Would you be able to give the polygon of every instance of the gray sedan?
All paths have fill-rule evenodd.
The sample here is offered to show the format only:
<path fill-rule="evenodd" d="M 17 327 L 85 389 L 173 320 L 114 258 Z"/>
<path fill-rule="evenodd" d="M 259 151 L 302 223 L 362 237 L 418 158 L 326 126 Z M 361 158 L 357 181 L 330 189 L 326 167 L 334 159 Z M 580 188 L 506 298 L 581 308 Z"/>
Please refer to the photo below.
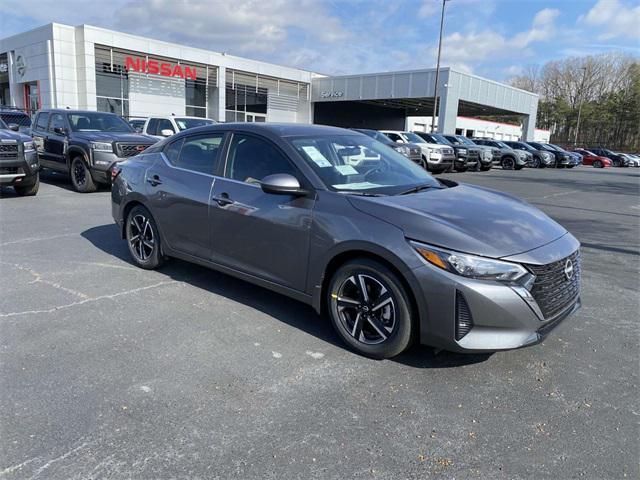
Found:
<path fill-rule="evenodd" d="M 408 159 L 366 135 L 339 128 L 306 125 L 253 124 L 222 124 L 185 131 L 162 141 L 113 169 L 112 211 L 135 264 L 146 269 L 158 268 L 169 256 L 196 263 L 230 274 L 309 304 L 329 318 L 342 340 L 357 352 L 377 359 L 401 354 L 414 341 L 444 349 L 463 352 L 495 351 L 535 344 L 580 306 L 580 266 L 579 241 L 538 209 L 518 199 L 496 191 L 435 179 Z"/>

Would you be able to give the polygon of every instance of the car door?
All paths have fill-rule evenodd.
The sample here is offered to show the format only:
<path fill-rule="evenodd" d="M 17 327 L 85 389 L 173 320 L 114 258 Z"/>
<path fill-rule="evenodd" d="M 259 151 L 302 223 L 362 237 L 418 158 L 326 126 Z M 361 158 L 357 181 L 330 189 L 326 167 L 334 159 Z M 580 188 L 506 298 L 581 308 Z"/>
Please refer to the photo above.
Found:
<path fill-rule="evenodd" d="M 230 139 L 223 177 L 216 180 L 213 186 L 210 220 L 213 260 L 229 267 L 296 290 L 305 291 L 307 265 L 314 200 L 313 196 L 300 196 L 268 194 L 262 191 L 258 182 L 270 174 L 287 173 L 296 177 L 304 188 L 308 188 L 307 181 L 290 160 L 275 144 L 263 137 L 242 133 L 234 133 Z"/>
<path fill-rule="evenodd" d="M 54 112 L 50 114 L 48 130 L 46 138 L 44 142 L 44 148 L 47 153 L 47 159 L 49 163 L 49 167 L 57 170 L 64 171 L 68 169 L 66 158 L 66 152 L 68 144 L 68 134 L 69 130 L 64 114 Z"/>
<path fill-rule="evenodd" d="M 211 190 L 225 137 L 225 132 L 213 132 L 181 137 L 167 144 L 154 164 L 146 172 L 146 190 L 152 212 L 163 235 L 163 239 L 169 248 L 178 252 L 202 259 L 209 259 L 211 255 L 210 248 L 210 232 L 208 226 Z"/>

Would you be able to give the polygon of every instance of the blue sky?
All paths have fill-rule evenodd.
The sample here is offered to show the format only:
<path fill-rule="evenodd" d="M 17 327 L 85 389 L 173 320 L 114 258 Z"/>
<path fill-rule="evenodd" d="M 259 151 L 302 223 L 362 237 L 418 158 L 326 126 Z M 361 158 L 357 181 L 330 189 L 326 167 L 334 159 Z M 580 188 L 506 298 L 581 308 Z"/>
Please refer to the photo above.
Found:
<path fill-rule="evenodd" d="M 84 23 L 276 63 L 332 74 L 384 71 L 433 67 L 435 63 L 441 1 L 437 0 L 129 0 L 92 1 L 82 0 L 0 0 L 0 36 L 5 37 L 52 21 L 76 25 Z M 443 63 L 476 74 L 500 80 L 513 76 L 529 66 L 567 57 L 621 51 L 640 57 L 640 3 L 636 0 L 449 0 L 446 6 L 445 35 L 443 47 Z"/>

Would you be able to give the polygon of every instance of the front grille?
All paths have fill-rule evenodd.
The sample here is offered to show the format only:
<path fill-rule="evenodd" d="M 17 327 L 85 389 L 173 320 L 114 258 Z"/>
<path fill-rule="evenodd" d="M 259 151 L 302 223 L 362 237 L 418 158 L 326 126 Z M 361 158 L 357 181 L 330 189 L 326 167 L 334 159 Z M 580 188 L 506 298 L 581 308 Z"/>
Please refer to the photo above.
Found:
<path fill-rule="evenodd" d="M 442 149 L 442 152 L 447 155 L 452 155 L 454 154 L 454 150 L 451 148 L 446 148 Z"/>
<path fill-rule="evenodd" d="M 458 341 L 462 339 L 471 329 L 473 325 L 473 319 L 468 305 L 464 296 L 460 291 L 456 290 L 456 321 L 455 336 Z"/>
<path fill-rule="evenodd" d="M 130 157 L 136 155 L 140 153 L 151 145 L 139 144 L 133 144 L 117 143 L 116 146 L 116 153 L 118 157 Z"/>
<path fill-rule="evenodd" d="M 0 159 L 17 159 L 18 155 L 18 144 L 0 144 Z"/>
<path fill-rule="evenodd" d="M 571 255 L 559 261 L 544 265 L 526 265 L 536 277 L 530 293 L 536 301 L 545 319 L 549 319 L 560 313 L 574 302 L 579 295 L 580 291 L 581 261 L 579 249 Z M 565 271 L 570 260 L 573 270 L 573 275 L 569 279 Z"/>

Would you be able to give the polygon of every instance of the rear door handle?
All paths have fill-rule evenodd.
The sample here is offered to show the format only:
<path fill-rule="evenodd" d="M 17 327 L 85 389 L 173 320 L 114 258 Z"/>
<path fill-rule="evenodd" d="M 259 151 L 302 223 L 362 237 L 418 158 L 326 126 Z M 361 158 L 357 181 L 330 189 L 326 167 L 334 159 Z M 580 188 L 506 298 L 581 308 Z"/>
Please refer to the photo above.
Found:
<path fill-rule="evenodd" d="M 235 203 L 234 201 L 230 199 L 227 193 L 223 193 L 219 195 L 221 196 L 216 196 L 212 197 L 212 200 L 216 202 L 221 207 Z"/>
<path fill-rule="evenodd" d="M 153 175 L 153 177 L 151 178 L 147 178 L 147 182 L 152 186 L 155 186 L 163 184 L 158 175 Z"/>

